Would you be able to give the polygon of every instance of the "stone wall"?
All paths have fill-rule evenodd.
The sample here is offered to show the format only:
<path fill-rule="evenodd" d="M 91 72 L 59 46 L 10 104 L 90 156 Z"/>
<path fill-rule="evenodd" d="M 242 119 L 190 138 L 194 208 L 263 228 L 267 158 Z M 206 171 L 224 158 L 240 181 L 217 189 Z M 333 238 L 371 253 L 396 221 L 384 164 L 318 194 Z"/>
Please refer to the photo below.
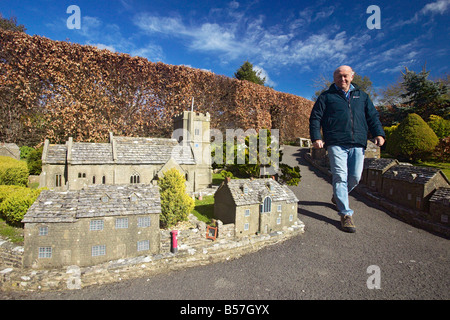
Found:
<path fill-rule="evenodd" d="M 4 268 L 0 262 L 0 287 L 4 290 L 26 290 L 30 291 L 79 289 L 94 285 L 100 285 L 140 277 L 147 277 L 166 272 L 235 259 L 245 254 L 254 252 L 266 246 L 278 243 L 300 234 L 304 233 L 304 225 L 298 218 L 292 226 L 270 234 L 257 235 L 236 239 L 232 233 L 235 225 L 222 225 L 221 237 L 214 241 L 206 239 L 204 231 L 196 227 L 204 225 L 200 221 L 195 228 L 187 228 L 179 231 L 179 250 L 177 254 L 170 253 L 170 231 L 161 230 L 161 253 L 111 261 L 94 266 L 82 267 L 76 265 L 55 269 L 26 269 L 18 267 L 10 267 Z"/>
<path fill-rule="evenodd" d="M 8 241 L 0 239 L 0 266 L 13 267 L 21 268 L 22 264 L 24 248 L 22 246 L 16 245 Z"/>

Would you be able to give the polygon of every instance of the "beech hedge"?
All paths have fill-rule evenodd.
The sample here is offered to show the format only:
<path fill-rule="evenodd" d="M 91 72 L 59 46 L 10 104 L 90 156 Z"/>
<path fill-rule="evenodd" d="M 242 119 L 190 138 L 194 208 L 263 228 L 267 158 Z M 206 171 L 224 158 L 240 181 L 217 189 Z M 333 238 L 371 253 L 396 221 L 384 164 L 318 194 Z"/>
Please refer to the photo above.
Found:
<path fill-rule="evenodd" d="M 53 143 L 62 143 L 72 136 L 74 141 L 93 142 L 108 141 L 109 131 L 117 135 L 169 137 L 173 132 L 172 118 L 182 111 L 190 109 L 193 97 L 196 112 L 211 113 L 211 127 L 223 131 L 227 128 L 254 129 L 280 129 L 280 141 L 295 141 L 297 137 L 309 137 L 308 121 L 313 104 L 310 100 L 250 82 L 235 79 L 199 69 L 151 62 L 144 58 L 102 50 L 95 47 L 76 44 L 63 41 L 55 41 L 39 36 L 30 36 L 24 33 L 0 30 L 0 140 L 16 142 L 20 145 L 37 145 L 47 138 Z"/>

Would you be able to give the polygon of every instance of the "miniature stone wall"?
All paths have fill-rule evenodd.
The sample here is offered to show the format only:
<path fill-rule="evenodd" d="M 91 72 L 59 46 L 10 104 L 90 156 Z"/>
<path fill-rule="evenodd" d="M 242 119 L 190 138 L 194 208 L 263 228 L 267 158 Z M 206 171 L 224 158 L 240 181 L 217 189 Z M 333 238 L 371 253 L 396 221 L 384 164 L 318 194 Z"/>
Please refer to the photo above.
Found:
<path fill-rule="evenodd" d="M 16 245 L 8 241 L 0 239 L 0 266 L 13 267 L 21 268 L 22 264 L 24 248 L 22 246 Z"/>

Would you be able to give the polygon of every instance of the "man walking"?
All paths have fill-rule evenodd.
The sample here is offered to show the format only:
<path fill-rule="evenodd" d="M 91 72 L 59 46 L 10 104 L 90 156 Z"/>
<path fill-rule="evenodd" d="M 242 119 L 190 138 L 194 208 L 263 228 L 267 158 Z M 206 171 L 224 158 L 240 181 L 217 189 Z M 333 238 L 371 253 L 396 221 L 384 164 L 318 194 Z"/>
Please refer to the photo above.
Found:
<path fill-rule="evenodd" d="M 327 148 L 332 175 L 333 195 L 332 201 L 336 204 L 341 220 L 342 229 L 347 232 L 356 232 L 352 217 L 354 212 L 349 206 L 348 193 L 352 191 L 360 181 L 364 162 L 364 151 L 367 145 L 368 130 L 374 138 L 374 143 L 378 146 L 382 146 L 385 141 L 385 134 L 379 119 L 379 115 L 368 95 L 352 82 L 354 75 L 352 68 L 348 66 L 341 66 L 335 70 L 333 76 L 334 82 L 327 91 L 323 92 L 318 98 L 312 110 L 310 117 L 310 135 L 314 148 Z M 323 133 L 323 139 L 321 133 L 321 128 Z"/>

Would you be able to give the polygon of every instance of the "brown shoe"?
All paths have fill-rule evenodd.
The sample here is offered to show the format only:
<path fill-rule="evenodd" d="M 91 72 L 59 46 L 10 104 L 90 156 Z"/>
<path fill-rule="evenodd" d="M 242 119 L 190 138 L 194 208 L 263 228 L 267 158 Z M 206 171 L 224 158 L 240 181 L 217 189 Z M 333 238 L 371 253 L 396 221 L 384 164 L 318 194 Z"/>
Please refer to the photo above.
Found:
<path fill-rule="evenodd" d="M 354 224 L 351 216 L 347 215 L 343 215 L 342 217 L 341 215 L 341 226 L 343 231 L 351 233 L 355 233 L 356 232 L 356 228 Z"/>

